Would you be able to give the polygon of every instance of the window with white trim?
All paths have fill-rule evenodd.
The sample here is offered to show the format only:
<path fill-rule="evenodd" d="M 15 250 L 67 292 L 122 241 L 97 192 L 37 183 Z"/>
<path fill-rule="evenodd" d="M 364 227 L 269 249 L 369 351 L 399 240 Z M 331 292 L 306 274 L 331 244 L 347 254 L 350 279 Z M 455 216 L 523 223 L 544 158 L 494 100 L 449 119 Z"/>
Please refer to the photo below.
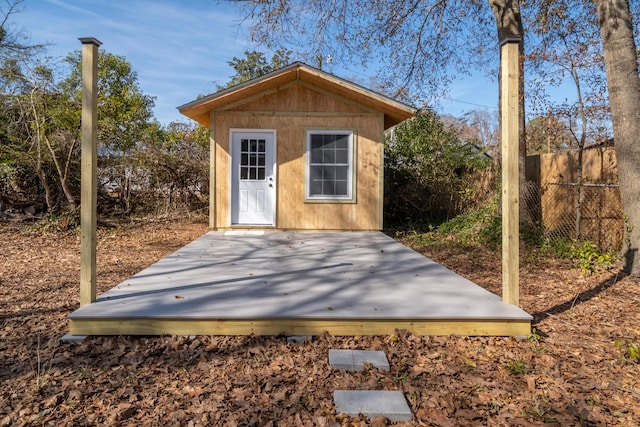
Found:
<path fill-rule="evenodd" d="M 351 200 L 353 188 L 353 131 L 327 130 L 308 130 L 307 135 L 307 172 L 306 195 L 307 199 L 338 199 Z"/>

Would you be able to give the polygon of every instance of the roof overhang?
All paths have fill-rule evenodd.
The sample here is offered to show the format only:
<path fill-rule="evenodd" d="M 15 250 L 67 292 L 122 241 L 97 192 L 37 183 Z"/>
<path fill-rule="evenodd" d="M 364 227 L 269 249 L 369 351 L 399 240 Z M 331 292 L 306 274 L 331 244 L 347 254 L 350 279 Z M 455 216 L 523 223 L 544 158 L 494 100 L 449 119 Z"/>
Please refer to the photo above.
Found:
<path fill-rule="evenodd" d="M 245 99 L 253 99 L 261 93 L 269 93 L 281 87 L 297 81 L 306 83 L 363 105 L 369 108 L 384 114 L 384 124 L 385 130 L 415 115 L 415 108 L 373 91 L 300 62 L 296 62 L 290 65 L 249 81 L 198 99 L 178 107 L 179 112 L 205 126 L 210 128 L 210 112 L 224 110 L 226 106 L 235 105 Z"/>

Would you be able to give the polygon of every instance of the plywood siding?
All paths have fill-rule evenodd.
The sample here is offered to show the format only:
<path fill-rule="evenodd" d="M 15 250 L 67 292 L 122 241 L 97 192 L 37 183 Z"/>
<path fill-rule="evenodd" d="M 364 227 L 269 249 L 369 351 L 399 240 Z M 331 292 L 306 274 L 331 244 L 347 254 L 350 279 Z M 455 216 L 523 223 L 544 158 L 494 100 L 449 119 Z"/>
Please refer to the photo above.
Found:
<path fill-rule="evenodd" d="M 218 211 L 216 217 L 216 229 L 229 227 L 230 170 L 229 133 L 231 128 L 254 129 L 276 129 L 277 163 L 276 189 L 277 195 L 276 228 L 289 229 L 380 230 L 381 218 L 381 162 L 382 150 L 380 126 L 382 115 L 367 114 L 363 117 L 328 117 L 299 115 L 275 116 L 264 114 L 247 115 L 230 112 L 218 112 L 216 116 L 215 136 L 218 146 L 216 153 L 216 204 Z M 355 179 L 356 189 L 355 202 L 321 203 L 305 201 L 305 165 L 306 131 L 310 129 L 328 129 L 349 129 L 354 131 L 356 172 Z"/>
<path fill-rule="evenodd" d="M 277 113 L 288 112 L 305 112 L 324 113 L 328 115 L 334 115 L 337 113 L 370 113 L 374 111 L 340 96 L 321 92 L 312 89 L 301 84 L 297 84 L 285 88 L 274 93 L 268 93 L 242 104 L 234 106 L 231 110 L 238 111 L 255 111 Z"/>

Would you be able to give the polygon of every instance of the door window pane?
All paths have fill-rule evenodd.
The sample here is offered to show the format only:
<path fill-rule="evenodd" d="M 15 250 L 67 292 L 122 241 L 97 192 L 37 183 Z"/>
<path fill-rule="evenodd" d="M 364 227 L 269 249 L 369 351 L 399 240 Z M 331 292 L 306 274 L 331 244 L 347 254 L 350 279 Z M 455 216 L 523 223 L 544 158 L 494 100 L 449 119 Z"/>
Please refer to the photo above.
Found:
<path fill-rule="evenodd" d="M 242 139 L 241 142 L 240 165 L 240 180 L 259 180 L 264 181 L 266 178 L 266 140 L 262 139 Z"/>

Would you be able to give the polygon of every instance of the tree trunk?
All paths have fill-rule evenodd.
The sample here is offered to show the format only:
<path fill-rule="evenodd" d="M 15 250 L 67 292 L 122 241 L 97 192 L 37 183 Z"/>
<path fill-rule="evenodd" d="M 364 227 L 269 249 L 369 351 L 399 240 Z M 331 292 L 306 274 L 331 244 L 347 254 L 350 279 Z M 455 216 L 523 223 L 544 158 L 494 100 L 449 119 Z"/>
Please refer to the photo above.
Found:
<path fill-rule="evenodd" d="M 583 176 L 583 153 L 584 151 L 583 146 L 579 146 L 578 151 L 577 165 L 576 172 L 576 184 L 574 194 L 574 198 L 575 222 L 574 226 L 575 230 L 575 237 L 578 241 L 581 237 L 581 230 L 582 212 L 581 207 L 582 203 L 583 181 L 582 174 Z"/>
<path fill-rule="evenodd" d="M 43 161 L 42 148 L 38 141 L 34 144 L 36 149 L 36 157 L 33 161 L 33 168 L 45 191 L 45 200 L 47 207 L 47 212 L 53 212 L 54 206 L 51 189 L 47 180 L 47 176 L 43 168 Z"/>
<path fill-rule="evenodd" d="M 56 171 L 58 175 L 58 179 L 70 209 L 75 212 L 76 207 L 76 203 L 71 190 L 69 187 L 67 178 L 69 161 L 67 161 L 67 167 L 63 172 L 58 158 L 58 154 L 52 145 L 46 133 L 45 128 L 46 121 L 45 114 L 40 112 L 39 103 L 42 99 L 36 96 L 37 93 L 43 93 L 42 88 L 36 87 L 30 92 L 30 106 L 32 117 L 31 127 L 35 128 L 34 143 L 36 144 L 38 156 L 38 164 L 37 169 L 41 170 L 42 156 L 43 146 L 46 146 L 55 166 Z M 50 212 L 52 208 L 50 204 L 50 190 L 43 179 L 48 208 Z M 71 157 L 73 150 L 73 146 L 71 145 L 69 155 Z"/>
<path fill-rule="evenodd" d="M 36 175 L 40 181 L 42 185 L 45 192 L 45 200 L 47 207 L 47 212 L 53 212 L 54 208 L 53 200 L 50 187 L 47 181 L 46 175 L 42 168 L 39 162 L 34 168 Z"/>
<path fill-rule="evenodd" d="M 58 158 L 59 154 L 55 150 L 50 141 L 47 135 L 44 135 L 43 138 L 45 142 L 54 163 L 56 170 L 58 174 L 58 179 L 64 194 L 67 201 L 68 207 L 71 211 L 75 211 L 77 208 L 76 202 L 68 183 L 68 179 L 69 167 L 68 169 L 69 162 L 67 162 L 66 166 L 63 171 Z M 69 148 L 69 152 L 68 156 L 71 157 L 73 150 L 73 145 Z"/>
<path fill-rule="evenodd" d="M 635 276 L 640 276 L 640 254 L 638 249 L 640 242 L 640 143 L 638 139 L 640 132 L 640 79 L 638 73 L 637 52 L 634 40 L 632 20 L 628 0 L 594 0 L 597 10 L 603 46 L 610 105 L 615 139 L 621 197 L 624 211 L 628 220 L 628 235 L 623 250 L 625 261 L 625 271 Z"/>
<path fill-rule="evenodd" d="M 578 151 L 576 177 L 576 185 L 574 205 L 576 217 L 575 224 L 575 233 L 576 239 L 581 239 L 582 204 L 583 184 L 583 157 L 587 131 L 587 116 L 583 99 L 580 81 L 575 64 L 572 59 L 571 73 L 576 89 L 578 101 L 578 112 L 581 122 L 581 134 L 579 138 L 574 135 L 576 139 L 578 147 Z"/>

